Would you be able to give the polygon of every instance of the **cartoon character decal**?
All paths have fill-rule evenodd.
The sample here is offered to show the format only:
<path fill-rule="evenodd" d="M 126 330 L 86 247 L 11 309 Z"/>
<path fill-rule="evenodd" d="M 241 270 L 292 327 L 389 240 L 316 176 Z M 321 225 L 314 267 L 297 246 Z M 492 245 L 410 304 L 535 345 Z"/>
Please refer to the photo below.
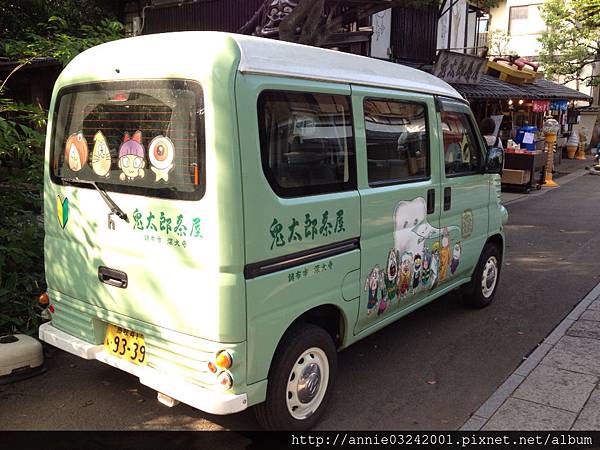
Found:
<path fill-rule="evenodd" d="M 431 288 L 432 290 L 437 286 L 439 273 L 440 259 L 440 247 L 438 242 L 435 242 L 432 247 L 431 270 Z"/>
<path fill-rule="evenodd" d="M 92 152 L 92 170 L 99 176 L 108 178 L 110 174 L 111 164 L 111 157 L 109 148 L 105 137 L 101 131 L 98 131 L 94 137 L 94 146 Z"/>
<path fill-rule="evenodd" d="M 413 295 L 414 294 L 419 286 L 422 269 L 422 258 L 420 254 L 414 255 L 413 268 L 412 291 Z"/>
<path fill-rule="evenodd" d="M 377 314 L 378 316 L 384 313 L 387 308 L 387 307 L 390 302 L 387 296 L 384 288 L 383 290 L 382 288 L 382 294 L 378 304 L 379 305 Z"/>
<path fill-rule="evenodd" d="M 440 258 L 439 275 L 439 282 L 441 283 L 445 281 L 448 267 L 450 262 L 449 233 L 447 228 L 444 228 L 441 243 L 441 248 L 439 254 Z"/>
<path fill-rule="evenodd" d="M 418 254 L 422 256 L 427 239 L 438 238 L 441 234 L 441 230 L 432 226 L 427 220 L 427 206 L 424 197 L 418 197 L 410 201 L 400 201 L 395 208 L 394 217 L 394 246 L 399 255 L 408 252 L 414 255 Z"/>
<path fill-rule="evenodd" d="M 118 166 L 122 171 L 119 178 L 121 181 L 130 180 L 134 180 L 137 178 L 144 178 L 145 173 L 144 170 L 145 164 L 144 153 L 144 149 L 141 143 L 142 141 L 142 135 L 140 130 L 136 131 L 131 139 L 127 132 L 124 136 L 123 141 L 119 149 L 118 158 L 119 156 Z"/>
<path fill-rule="evenodd" d="M 174 151 L 175 151 L 173 142 L 167 137 L 160 135 L 152 139 L 148 148 L 148 153 L 151 165 L 150 169 L 155 173 L 156 176 L 155 183 L 162 179 L 167 183 L 169 178 L 169 173 L 173 168 Z"/>
<path fill-rule="evenodd" d="M 461 223 L 461 233 L 463 239 L 467 239 L 471 234 L 473 230 L 473 213 L 471 209 L 467 209 L 463 211 Z"/>
<path fill-rule="evenodd" d="M 380 299 L 380 290 L 383 291 L 382 272 L 379 266 L 377 264 L 371 271 L 366 281 L 364 288 L 365 291 L 368 291 L 368 298 L 367 311 L 368 315 L 371 315 L 374 310 Z"/>
<path fill-rule="evenodd" d="M 375 265 L 365 280 L 364 290 L 368 291 L 367 312 L 369 316 L 377 309 L 379 315 L 392 307 L 395 299 L 401 300 L 418 294 L 420 290 L 433 290 L 457 271 L 461 254 L 461 242 L 452 242 L 451 236 L 466 232 L 464 223 L 459 226 L 449 225 L 442 228 L 437 228 L 427 222 L 427 208 L 425 199 L 421 197 L 408 201 L 401 201 L 397 204 L 393 214 L 393 246 L 389 251 L 387 257 L 386 270 L 381 270 L 380 265 Z"/>
<path fill-rule="evenodd" d="M 426 248 L 422 258 L 421 281 L 423 288 L 427 288 L 428 286 L 431 274 L 431 260 L 432 256 L 431 252 Z"/>
<path fill-rule="evenodd" d="M 453 250 L 452 259 L 450 263 L 450 270 L 453 275 L 456 271 L 458 267 L 460 261 L 461 251 L 461 243 L 457 242 L 454 246 Z"/>
<path fill-rule="evenodd" d="M 70 170 L 77 172 L 81 170 L 86 165 L 88 157 L 88 145 L 82 132 L 78 132 L 72 134 L 69 136 L 65 145 L 65 160 L 67 163 Z"/>
<path fill-rule="evenodd" d="M 413 257 L 410 252 L 406 252 L 401 256 L 400 272 L 398 280 L 399 296 L 404 297 L 407 295 L 412 283 Z"/>
<path fill-rule="evenodd" d="M 386 271 L 384 276 L 384 280 L 388 301 L 391 303 L 395 299 L 396 295 L 396 281 L 398 277 L 398 264 L 396 251 L 392 247 L 388 254 L 388 259 Z"/>

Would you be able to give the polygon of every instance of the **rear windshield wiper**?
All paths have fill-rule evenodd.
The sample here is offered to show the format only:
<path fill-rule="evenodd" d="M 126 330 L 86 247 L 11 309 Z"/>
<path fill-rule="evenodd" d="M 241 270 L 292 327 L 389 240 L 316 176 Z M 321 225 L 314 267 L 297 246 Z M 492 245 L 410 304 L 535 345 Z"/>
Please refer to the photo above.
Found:
<path fill-rule="evenodd" d="M 127 214 L 113 201 L 103 189 L 99 188 L 96 182 L 87 180 L 82 180 L 78 178 L 65 178 L 60 179 L 64 182 L 71 184 L 83 184 L 93 186 L 100 194 L 103 199 L 110 209 L 111 213 L 116 215 L 123 220 L 128 223 L 129 221 Z"/>

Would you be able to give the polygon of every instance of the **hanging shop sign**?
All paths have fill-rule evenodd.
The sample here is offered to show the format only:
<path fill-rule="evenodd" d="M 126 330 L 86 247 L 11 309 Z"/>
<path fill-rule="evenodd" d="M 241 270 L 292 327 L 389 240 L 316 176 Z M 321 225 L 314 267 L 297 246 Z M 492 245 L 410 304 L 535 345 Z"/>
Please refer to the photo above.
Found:
<path fill-rule="evenodd" d="M 432 74 L 449 83 L 472 84 L 479 84 L 481 75 L 485 69 L 487 63 L 487 59 L 465 54 L 452 52 L 445 50 L 439 52 Z"/>
<path fill-rule="evenodd" d="M 550 104 L 550 110 L 566 112 L 568 108 L 568 101 L 566 100 L 555 100 L 557 101 L 552 101 Z"/>
<path fill-rule="evenodd" d="M 544 112 L 549 110 L 550 108 L 550 101 L 546 100 L 533 100 L 532 104 L 532 108 L 533 112 Z"/>

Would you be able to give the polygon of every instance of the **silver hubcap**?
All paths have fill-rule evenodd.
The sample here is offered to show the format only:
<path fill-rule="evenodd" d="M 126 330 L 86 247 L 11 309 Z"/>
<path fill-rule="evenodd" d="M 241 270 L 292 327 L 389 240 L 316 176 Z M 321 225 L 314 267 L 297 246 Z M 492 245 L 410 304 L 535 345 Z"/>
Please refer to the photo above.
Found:
<path fill-rule="evenodd" d="M 296 361 L 288 377 L 286 396 L 287 407 L 289 412 L 295 419 L 300 420 L 306 419 L 312 415 L 320 405 L 326 392 L 329 378 L 329 364 L 326 354 L 319 348 L 314 347 L 305 351 Z"/>
<path fill-rule="evenodd" d="M 498 276 L 498 262 L 495 256 L 490 256 L 486 262 L 483 270 L 481 286 L 482 290 L 482 293 L 485 298 L 489 298 L 494 291 L 497 282 Z"/>

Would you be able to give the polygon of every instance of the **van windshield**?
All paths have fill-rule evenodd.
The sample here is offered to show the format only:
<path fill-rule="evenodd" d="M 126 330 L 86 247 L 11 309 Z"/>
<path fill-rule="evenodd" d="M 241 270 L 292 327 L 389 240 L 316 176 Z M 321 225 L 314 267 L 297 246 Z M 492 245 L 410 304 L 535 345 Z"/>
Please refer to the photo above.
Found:
<path fill-rule="evenodd" d="M 200 199 L 205 190 L 204 143 L 204 111 L 201 87 L 196 83 L 182 80 L 160 80 L 95 83 L 66 88 L 59 93 L 54 121 L 51 160 L 51 174 L 53 181 L 59 183 L 76 180 L 95 182 L 107 191 L 189 200 Z"/>

